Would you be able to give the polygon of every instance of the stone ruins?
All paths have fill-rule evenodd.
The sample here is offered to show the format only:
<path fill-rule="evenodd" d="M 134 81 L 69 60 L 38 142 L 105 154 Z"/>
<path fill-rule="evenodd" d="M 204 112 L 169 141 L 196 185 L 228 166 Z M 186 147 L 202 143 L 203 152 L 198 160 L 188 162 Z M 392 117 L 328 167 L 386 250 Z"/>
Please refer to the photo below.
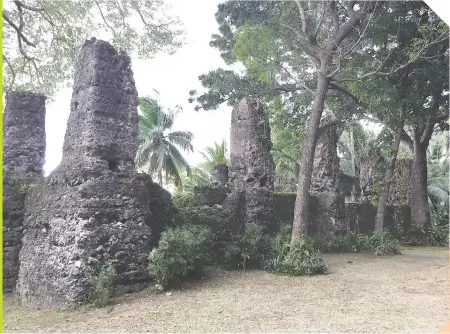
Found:
<path fill-rule="evenodd" d="M 7 94 L 4 115 L 3 158 L 3 259 L 3 291 L 12 291 L 15 286 L 19 269 L 19 253 L 21 245 L 25 199 L 26 191 L 42 178 L 45 155 L 45 96 L 27 92 L 12 92 Z"/>
<path fill-rule="evenodd" d="M 231 197 L 236 203 L 236 218 L 241 220 L 240 225 L 249 222 L 256 222 L 263 225 L 270 225 L 273 221 L 273 198 L 275 165 L 270 151 L 271 147 L 270 130 L 267 109 L 262 103 L 253 98 L 246 97 L 236 104 L 232 112 L 230 140 L 229 181 L 231 192 Z"/>
<path fill-rule="evenodd" d="M 138 147 L 138 98 L 128 55 L 117 52 L 108 42 L 92 39 L 84 44 L 76 69 L 71 105 L 71 113 L 68 121 L 61 164 L 38 186 L 28 194 L 24 223 L 23 244 L 20 254 L 20 267 L 17 290 L 22 303 L 30 307 L 69 307 L 84 303 L 88 294 L 88 280 L 92 273 L 111 264 L 115 267 L 121 285 L 134 285 L 144 281 L 148 255 L 162 230 L 171 224 L 173 219 L 170 194 L 152 181 L 150 176 L 135 172 L 134 158 Z"/>
<path fill-rule="evenodd" d="M 336 129 L 328 126 L 318 138 L 315 151 L 312 178 L 312 194 L 317 197 L 317 221 L 316 232 L 320 234 L 325 234 L 331 231 L 337 233 L 342 233 L 347 231 L 345 215 L 345 200 L 340 188 L 340 180 L 341 172 L 339 166 L 339 158 L 337 155 L 337 149 L 338 135 Z"/>

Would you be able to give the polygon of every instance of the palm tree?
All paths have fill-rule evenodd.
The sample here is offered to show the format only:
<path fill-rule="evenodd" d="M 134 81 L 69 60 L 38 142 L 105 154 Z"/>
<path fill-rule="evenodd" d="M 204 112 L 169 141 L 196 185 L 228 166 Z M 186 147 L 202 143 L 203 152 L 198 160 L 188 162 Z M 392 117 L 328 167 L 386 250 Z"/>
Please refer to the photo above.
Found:
<path fill-rule="evenodd" d="M 214 142 L 214 146 L 210 146 L 205 148 L 205 150 L 201 153 L 205 160 L 206 161 L 200 164 L 200 168 L 204 169 L 207 172 L 212 173 L 215 166 L 220 165 L 224 165 L 228 163 L 227 153 L 226 142 L 224 138 L 220 143 Z"/>
<path fill-rule="evenodd" d="M 182 180 L 180 174 L 183 169 L 190 175 L 190 168 L 188 163 L 180 152 L 180 149 L 186 152 L 193 151 L 193 147 L 191 143 L 193 136 L 192 132 L 180 131 L 171 131 L 176 113 L 180 110 L 179 106 L 175 111 L 170 110 L 164 111 L 158 101 L 150 97 L 144 97 L 139 99 L 139 105 L 141 112 L 139 125 L 141 142 L 137 152 L 135 161 L 138 168 L 146 168 L 149 174 L 157 178 L 161 187 L 163 182 L 163 171 L 165 181 L 172 179 L 176 186 L 182 186 Z"/>

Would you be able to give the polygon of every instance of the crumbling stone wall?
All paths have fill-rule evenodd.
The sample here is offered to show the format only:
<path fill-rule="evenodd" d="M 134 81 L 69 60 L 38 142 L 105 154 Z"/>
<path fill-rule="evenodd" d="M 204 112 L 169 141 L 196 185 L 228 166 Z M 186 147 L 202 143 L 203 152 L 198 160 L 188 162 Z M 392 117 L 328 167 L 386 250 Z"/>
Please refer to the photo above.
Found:
<path fill-rule="evenodd" d="M 214 166 L 211 178 L 212 183 L 215 184 L 223 186 L 227 185 L 229 179 L 228 172 L 229 174 L 228 167 L 226 164 L 222 164 Z"/>
<path fill-rule="evenodd" d="M 374 148 L 369 150 L 361 161 L 360 172 L 360 177 L 361 197 L 362 201 L 376 203 L 378 199 L 381 188 L 381 183 L 383 179 L 385 168 L 385 161 L 377 149 Z"/>
<path fill-rule="evenodd" d="M 236 216 L 232 219 L 237 219 L 239 224 L 243 225 L 248 222 L 255 222 L 267 226 L 273 222 L 273 206 L 274 172 L 275 168 L 272 156 L 270 151 L 271 147 L 270 130 L 267 109 L 258 99 L 246 97 L 236 104 L 232 112 L 230 142 L 229 181 L 231 192 L 229 203 L 234 203 L 231 210 Z"/>
<path fill-rule="evenodd" d="M 339 138 L 335 128 L 329 127 L 319 136 L 316 146 L 312 177 L 312 194 L 317 197 L 318 202 L 317 211 L 317 233 L 321 234 L 336 233 L 343 233 L 347 231 L 345 216 L 345 209 L 344 205 L 345 199 L 341 189 L 340 183 L 341 173 L 339 166 L 339 158 L 337 155 L 337 142 Z"/>
<path fill-rule="evenodd" d="M 4 291 L 12 291 L 15 287 L 19 270 L 19 253 L 21 246 L 24 212 L 24 203 L 26 195 L 29 189 L 42 178 L 45 155 L 45 96 L 28 92 L 10 92 L 6 97 L 6 104 L 4 113 L 3 152 L 3 287 Z"/>
<path fill-rule="evenodd" d="M 71 112 L 68 122 L 64 145 L 62 162 L 41 185 L 32 190 L 28 199 L 24 224 L 25 228 L 22 249 L 20 253 L 20 268 L 17 290 L 23 304 L 32 307 L 69 307 L 79 305 L 87 300 L 89 288 L 89 275 L 111 264 L 115 266 L 119 284 L 128 286 L 145 281 L 147 257 L 163 229 L 173 223 L 173 210 L 170 203 L 170 194 L 154 183 L 149 176 L 135 172 L 134 159 L 138 145 L 138 97 L 131 70 L 130 57 L 118 52 L 107 42 L 93 39 L 84 44 L 77 64 L 71 104 Z"/>
<path fill-rule="evenodd" d="M 376 213 L 376 206 L 370 203 L 345 203 L 345 214 L 347 223 L 348 231 L 370 235 L 374 232 Z M 411 227 L 411 210 L 410 206 L 402 205 L 393 205 L 387 207 L 387 215 L 386 228 L 397 237 L 406 237 Z M 296 195 L 295 193 L 274 193 L 274 214 L 276 221 L 284 223 L 292 223 L 293 219 Z M 309 201 L 308 214 L 308 233 L 312 235 L 316 235 L 321 232 L 317 230 L 320 216 L 318 213 L 321 209 L 319 206 L 319 201 L 317 197 L 311 196 Z"/>
<path fill-rule="evenodd" d="M 412 176 L 413 160 L 406 158 L 397 160 L 395 166 L 388 199 L 388 205 L 393 205 L 398 206 L 407 205 L 405 206 L 411 205 L 411 188 Z"/>

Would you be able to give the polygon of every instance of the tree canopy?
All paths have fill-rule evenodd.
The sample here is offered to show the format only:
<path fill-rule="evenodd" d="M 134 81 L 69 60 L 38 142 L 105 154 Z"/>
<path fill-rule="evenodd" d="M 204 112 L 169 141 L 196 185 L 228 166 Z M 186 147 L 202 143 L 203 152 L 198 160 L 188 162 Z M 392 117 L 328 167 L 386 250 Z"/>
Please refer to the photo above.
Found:
<path fill-rule="evenodd" d="M 137 55 L 142 58 L 152 57 L 159 51 L 172 53 L 183 44 L 183 33 L 178 19 L 170 17 L 168 13 L 168 6 L 161 0 L 152 1 L 138 0 L 123 1 L 109 0 L 82 0 L 60 1 L 32 0 L 24 1 L 15 0 L 6 3 L 3 13 L 3 86 L 5 91 L 14 90 L 28 90 L 51 96 L 72 78 L 74 65 L 78 51 L 84 40 L 102 33 L 115 47 L 128 53 L 137 51 Z"/>

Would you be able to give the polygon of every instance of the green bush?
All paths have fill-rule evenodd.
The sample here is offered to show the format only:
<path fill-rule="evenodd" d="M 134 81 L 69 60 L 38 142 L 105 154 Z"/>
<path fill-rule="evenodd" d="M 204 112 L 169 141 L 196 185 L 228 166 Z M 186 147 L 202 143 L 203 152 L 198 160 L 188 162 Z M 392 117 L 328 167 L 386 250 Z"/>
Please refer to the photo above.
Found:
<path fill-rule="evenodd" d="M 157 248 L 153 249 L 149 256 L 149 261 L 148 270 L 151 277 L 155 279 L 156 283 L 164 288 L 172 287 L 180 283 L 183 279 L 199 273 L 209 263 L 210 259 L 209 252 L 210 252 L 211 236 L 210 230 L 206 227 L 193 225 L 185 225 L 182 227 L 170 228 L 162 234 Z"/>
<path fill-rule="evenodd" d="M 91 273 L 88 279 L 90 289 L 89 290 L 89 300 L 93 306 L 98 307 L 103 307 L 107 305 L 109 300 L 113 295 L 117 277 L 115 267 L 111 265 L 97 273 Z"/>
<path fill-rule="evenodd" d="M 448 209 L 446 208 L 444 209 L 440 209 L 432 211 L 431 216 L 431 226 L 432 224 L 430 239 L 430 244 L 433 246 L 449 246 L 449 218 Z"/>
<path fill-rule="evenodd" d="M 318 274 L 325 274 L 327 271 L 327 267 L 319 251 L 315 247 L 315 242 L 312 238 L 304 237 L 303 236 L 298 247 L 293 248 L 286 242 L 282 247 L 278 248 L 279 252 L 276 257 L 269 261 L 267 268 L 273 272 L 284 275 L 295 276 L 306 276 Z M 277 237 L 281 239 L 284 231 L 280 231 Z"/>
<path fill-rule="evenodd" d="M 264 262 L 272 253 L 272 241 L 268 235 L 264 231 L 263 227 L 255 223 L 250 223 L 246 225 L 245 231 L 243 234 L 232 236 L 232 240 L 224 245 L 224 251 L 222 264 L 228 269 L 237 269 L 242 267 L 245 271 L 246 268 L 262 268 Z"/>
<path fill-rule="evenodd" d="M 381 233 L 376 233 L 369 238 L 368 243 L 368 247 L 374 254 L 378 256 L 393 255 L 400 254 L 399 241 L 393 237 L 390 233 L 386 232 Z"/>

